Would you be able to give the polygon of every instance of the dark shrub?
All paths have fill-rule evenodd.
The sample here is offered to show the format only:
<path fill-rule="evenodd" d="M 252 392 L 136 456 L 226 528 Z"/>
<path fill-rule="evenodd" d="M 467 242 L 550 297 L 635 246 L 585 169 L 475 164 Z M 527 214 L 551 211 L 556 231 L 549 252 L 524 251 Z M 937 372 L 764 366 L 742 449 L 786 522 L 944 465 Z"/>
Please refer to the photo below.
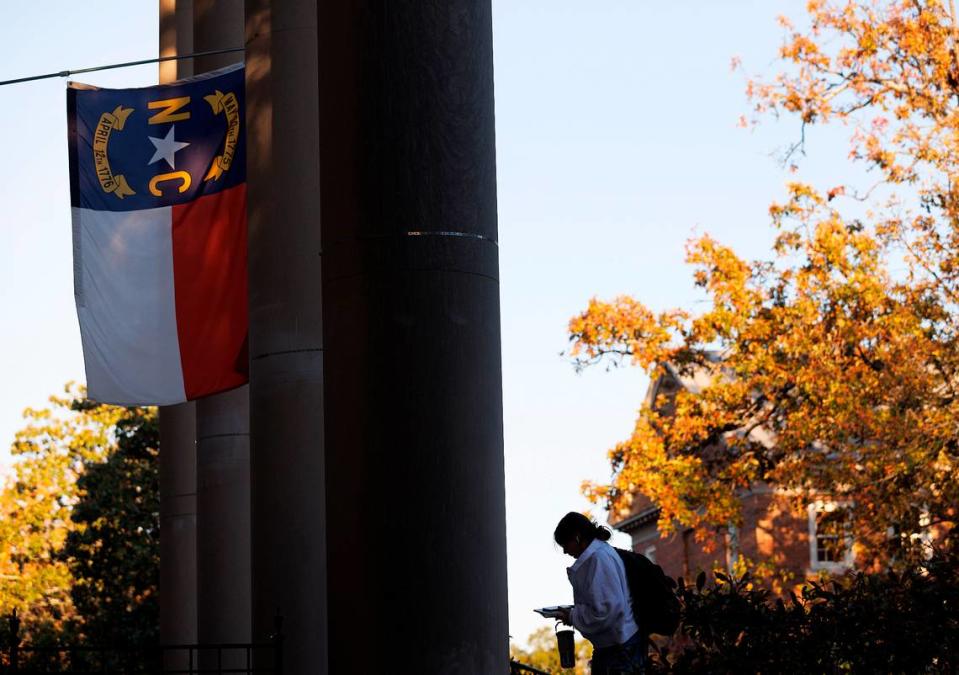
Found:
<path fill-rule="evenodd" d="M 677 592 L 683 605 L 683 621 L 678 635 L 652 655 L 649 673 L 696 673 L 959 673 L 959 560 L 953 555 L 939 554 L 923 566 L 900 573 L 848 575 L 825 584 L 811 583 L 803 588 L 799 597 L 791 593 L 785 600 L 772 598 L 767 591 L 752 585 L 748 577 L 733 579 L 717 572 L 715 583 L 707 586 L 705 574 L 701 574 L 693 587 L 680 582 Z"/>

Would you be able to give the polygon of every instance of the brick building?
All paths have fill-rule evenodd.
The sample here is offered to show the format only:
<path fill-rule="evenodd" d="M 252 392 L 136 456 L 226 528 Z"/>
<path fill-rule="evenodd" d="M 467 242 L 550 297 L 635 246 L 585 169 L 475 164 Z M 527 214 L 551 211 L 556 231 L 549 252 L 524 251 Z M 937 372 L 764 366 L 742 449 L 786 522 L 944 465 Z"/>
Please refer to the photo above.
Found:
<path fill-rule="evenodd" d="M 854 566 L 853 537 L 842 519 L 842 512 L 836 503 L 825 497 L 807 505 L 805 512 L 798 513 L 775 490 L 765 485 L 741 493 L 743 521 L 740 527 L 732 527 L 703 541 L 698 541 L 693 530 L 681 530 L 661 538 L 657 525 L 659 510 L 644 495 L 635 495 L 630 513 L 624 516 L 611 515 L 610 523 L 614 528 L 630 535 L 634 551 L 641 553 L 658 563 L 672 577 L 694 578 L 700 571 L 733 570 L 740 555 L 754 562 L 767 562 L 788 573 L 793 580 L 800 581 L 823 572 L 839 572 Z M 702 371 L 686 376 L 667 364 L 664 374 L 650 384 L 644 405 L 653 406 L 662 414 L 669 414 L 676 394 L 682 389 L 695 392 L 709 384 L 709 376 Z M 761 429 L 759 442 L 774 442 Z"/>

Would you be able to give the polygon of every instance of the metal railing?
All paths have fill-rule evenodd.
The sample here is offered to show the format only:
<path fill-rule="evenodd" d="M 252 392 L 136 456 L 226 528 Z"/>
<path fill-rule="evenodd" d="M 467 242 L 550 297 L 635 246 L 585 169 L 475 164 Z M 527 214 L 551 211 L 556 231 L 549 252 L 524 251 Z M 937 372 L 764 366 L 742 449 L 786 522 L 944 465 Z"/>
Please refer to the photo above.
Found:
<path fill-rule="evenodd" d="M 267 642 L 236 643 L 176 644 L 147 646 L 35 645 L 21 644 L 20 621 L 15 611 L 8 619 L 9 631 L 0 640 L 0 675 L 101 675 L 106 674 L 143 675 L 283 675 L 283 644 L 282 617 L 276 616 L 274 623 L 274 630 Z M 550 675 L 548 672 L 511 659 L 509 675 Z"/>
<path fill-rule="evenodd" d="M 547 672 L 534 667 L 511 659 L 510 664 L 510 675 L 522 675 L 525 673 L 531 673 L 535 675 L 551 675 Z"/>
<path fill-rule="evenodd" d="M 117 645 L 21 645 L 20 622 L 15 612 L 9 619 L 9 631 L 0 648 L 0 675 L 39 675 L 43 674 L 78 675 L 128 674 L 135 675 L 283 675 L 283 645 L 282 618 L 276 617 L 273 633 L 267 642 L 233 643 L 177 644 L 143 646 Z"/>

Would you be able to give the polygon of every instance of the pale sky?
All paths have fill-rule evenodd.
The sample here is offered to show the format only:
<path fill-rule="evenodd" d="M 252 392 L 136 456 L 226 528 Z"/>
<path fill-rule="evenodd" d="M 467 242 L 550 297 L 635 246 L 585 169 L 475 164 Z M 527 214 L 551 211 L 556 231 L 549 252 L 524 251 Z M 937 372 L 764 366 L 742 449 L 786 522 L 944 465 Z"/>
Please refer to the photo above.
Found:
<path fill-rule="evenodd" d="M 628 292 L 654 308 L 703 306 L 683 261 L 684 242 L 695 233 L 709 233 L 748 257 L 765 256 L 773 235 L 766 209 L 789 177 L 771 155 L 799 135 L 795 120 L 769 121 L 754 132 L 737 128 L 737 118 L 748 111 L 742 74 L 730 72 L 731 57 L 740 57 L 748 73 L 772 73 L 783 34 L 774 18 L 779 14 L 801 17 L 805 0 L 685 0 L 665 3 L 646 0 L 493 0 L 494 24 L 507 508 L 511 634 L 522 640 L 537 627 L 553 624 L 530 611 L 533 607 L 571 601 L 565 568 L 571 562 L 551 542 L 552 529 L 564 512 L 590 508 L 578 491 L 582 480 L 608 477 L 607 449 L 629 434 L 648 381 L 638 369 L 594 369 L 577 375 L 565 357 L 567 321 L 595 295 L 606 298 Z M 79 335 L 73 301 L 64 81 L 55 79 L 0 88 L 0 119 L 5 151 L 0 166 L 0 316 L 4 316 L 0 345 L 0 464 L 10 461 L 6 452 L 26 406 L 40 406 L 67 381 L 84 379 Z M 38 0 L 9 6 L 0 25 L 0 79 L 155 57 L 157 41 L 156 1 L 129 2 Z M 798 177 L 828 188 L 843 181 L 847 145 L 841 132 L 812 130 Z M 105 86 L 140 86 L 156 83 L 156 65 L 77 76 L 80 81 Z"/>

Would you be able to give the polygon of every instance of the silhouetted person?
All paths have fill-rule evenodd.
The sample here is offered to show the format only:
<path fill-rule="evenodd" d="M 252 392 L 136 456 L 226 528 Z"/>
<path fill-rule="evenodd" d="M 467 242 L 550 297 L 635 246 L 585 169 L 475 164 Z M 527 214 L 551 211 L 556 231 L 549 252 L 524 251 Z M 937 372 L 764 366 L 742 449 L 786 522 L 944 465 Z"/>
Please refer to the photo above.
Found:
<path fill-rule="evenodd" d="M 612 546 L 607 543 L 612 533 L 606 528 L 598 525 L 580 513 L 570 512 L 561 519 L 554 532 L 554 539 L 566 554 L 577 560 L 566 570 L 575 595 L 573 608 L 565 612 L 562 621 L 577 628 L 594 646 L 590 672 L 594 675 L 642 674 L 645 660 L 646 641 L 640 633 L 633 612 L 623 562 Z"/>

